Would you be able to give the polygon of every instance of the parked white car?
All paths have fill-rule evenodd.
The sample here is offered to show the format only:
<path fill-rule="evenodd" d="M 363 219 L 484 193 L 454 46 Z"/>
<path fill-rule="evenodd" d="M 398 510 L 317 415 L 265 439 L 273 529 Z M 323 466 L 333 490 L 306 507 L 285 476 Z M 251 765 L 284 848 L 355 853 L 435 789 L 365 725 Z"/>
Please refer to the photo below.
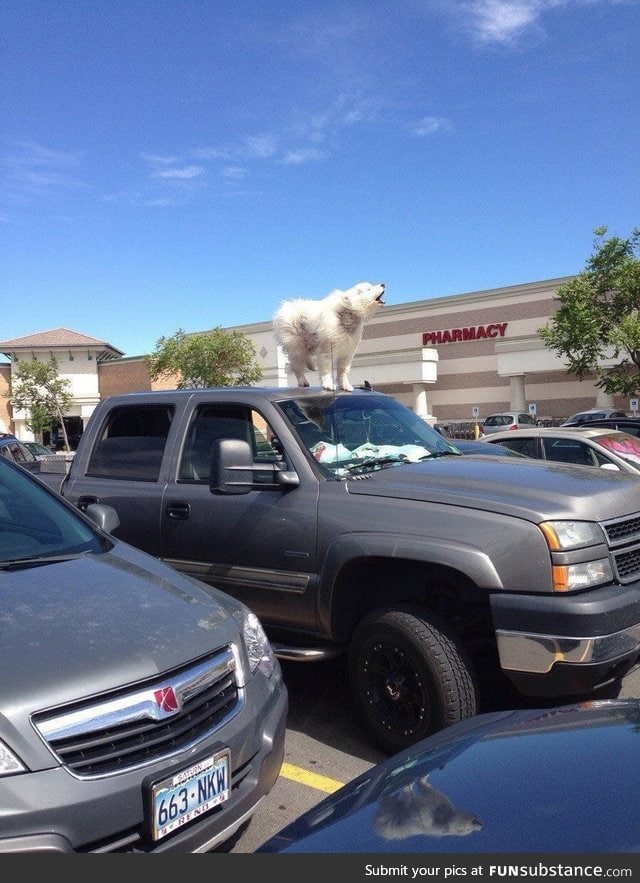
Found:
<path fill-rule="evenodd" d="M 483 444 L 501 445 L 534 458 L 573 464 L 592 466 L 640 474 L 640 439 L 622 431 L 586 426 L 578 427 L 557 427 L 553 428 L 531 427 L 524 428 L 516 432 L 507 431 L 493 434 Z"/>

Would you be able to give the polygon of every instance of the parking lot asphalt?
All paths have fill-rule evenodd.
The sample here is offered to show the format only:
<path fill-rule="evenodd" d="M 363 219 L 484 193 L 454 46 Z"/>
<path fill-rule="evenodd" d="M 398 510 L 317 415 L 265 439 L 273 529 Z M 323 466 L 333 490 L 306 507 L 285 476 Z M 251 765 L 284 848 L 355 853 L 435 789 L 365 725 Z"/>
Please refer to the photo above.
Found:
<path fill-rule="evenodd" d="M 372 744 L 351 707 L 345 667 L 342 660 L 335 660 L 326 665 L 293 663 L 283 664 L 284 676 L 289 688 L 290 708 L 285 745 L 285 762 L 278 781 L 250 823 L 234 839 L 216 851 L 231 853 L 252 853 L 270 837 L 295 818 L 318 803 L 336 788 L 363 773 L 386 756 Z M 640 698 L 640 666 L 625 678 L 619 696 L 623 698 Z"/>

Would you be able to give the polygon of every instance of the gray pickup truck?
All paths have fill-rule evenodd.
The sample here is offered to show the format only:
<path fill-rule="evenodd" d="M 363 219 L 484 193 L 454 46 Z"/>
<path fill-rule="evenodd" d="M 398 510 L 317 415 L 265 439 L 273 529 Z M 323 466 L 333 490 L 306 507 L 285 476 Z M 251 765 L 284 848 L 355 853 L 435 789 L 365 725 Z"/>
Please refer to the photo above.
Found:
<path fill-rule="evenodd" d="M 115 508 L 120 520 L 116 535 L 184 572 L 239 598 L 260 617 L 281 659 L 311 662 L 346 652 L 353 700 L 369 733 L 383 749 L 392 753 L 483 708 L 483 698 L 504 684 L 524 696 L 554 699 L 603 694 L 637 664 L 640 652 L 640 482 L 629 474 L 522 459 L 464 455 L 395 398 L 366 389 L 335 393 L 318 390 L 251 387 L 163 391 L 112 396 L 100 402 L 89 422 L 60 492 L 81 509 L 98 502 Z"/>

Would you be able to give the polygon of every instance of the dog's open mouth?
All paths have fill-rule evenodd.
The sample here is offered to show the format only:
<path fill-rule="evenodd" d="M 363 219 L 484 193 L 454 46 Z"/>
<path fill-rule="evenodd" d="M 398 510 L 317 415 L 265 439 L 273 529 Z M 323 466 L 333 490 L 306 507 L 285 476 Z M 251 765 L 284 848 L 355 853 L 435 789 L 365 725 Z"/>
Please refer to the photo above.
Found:
<path fill-rule="evenodd" d="M 382 305 L 384 304 L 384 300 L 383 299 L 385 291 L 385 288 L 383 284 L 382 286 L 382 290 L 378 296 L 377 295 L 376 301 Z"/>

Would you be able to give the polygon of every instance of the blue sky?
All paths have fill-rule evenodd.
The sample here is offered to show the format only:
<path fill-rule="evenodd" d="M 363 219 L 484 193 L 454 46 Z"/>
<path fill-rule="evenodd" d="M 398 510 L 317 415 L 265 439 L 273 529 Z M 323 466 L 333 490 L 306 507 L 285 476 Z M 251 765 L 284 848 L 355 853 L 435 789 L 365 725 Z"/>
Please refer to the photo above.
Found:
<path fill-rule="evenodd" d="M 339 0 L 5 0 L 0 6 L 0 340 L 63 327 L 102 339 L 131 356 L 151 352 L 160 336 L 270 320 L 282 299 L 321 296 L 359 281 L 386 282 L 386 303 L 393 304 L 567 276 L 581 271 L 593 250 L 595 226 L 607 225 L 610 235 L 628 236 L 640 222 L 640 0 Z"/>

